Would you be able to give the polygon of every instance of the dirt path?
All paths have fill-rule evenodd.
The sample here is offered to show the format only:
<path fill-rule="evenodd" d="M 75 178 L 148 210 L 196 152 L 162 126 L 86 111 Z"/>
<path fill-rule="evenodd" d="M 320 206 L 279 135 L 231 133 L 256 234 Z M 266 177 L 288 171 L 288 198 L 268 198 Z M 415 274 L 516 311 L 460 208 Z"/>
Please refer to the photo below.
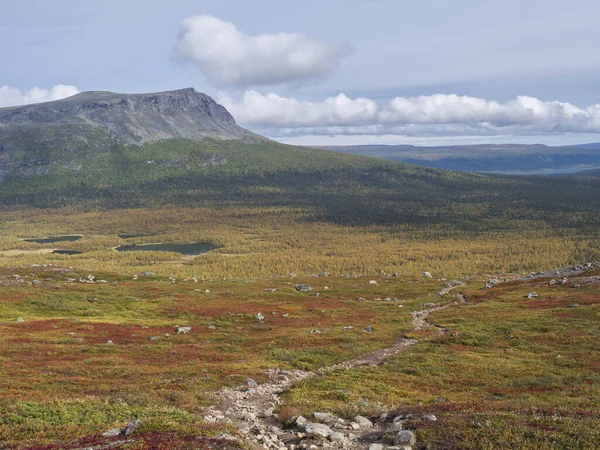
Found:
<path fill-rule="evenodd" d="M 363 365 L 375 366 L 381 364 L 390 357 L 400 353 L 417 344 L 417 340 L 400 337 L 394 345 L 338 364 L 322 368 L 315 372 L 303 371 L 288 371 L 276 369 L 270 369 L 267 383 L 257 385 L 250 379 L 247 387 L 235 389 L 225 388 L 215 394 L 215 399 L 219 402 L 217 406 L 205 410 L 204 419 L 209 422 L 218 423 L 229 423 L 238 427 L 239 431 L 248 436 L 248 440 L 261 448 L 283 450 L 292 448 L 296 449 L 323 448 L 355 450 L 368 449 L 372 438 L 384 435 L 386 425 L 378 422 L 372 427 L 362 428 L 355 423 L 336 418 L 335 423 L 325 420 L 335 431 L 339 432 L 339 441 L 328 440 L 312 438 L 305 433 L 301 422 L 297 427 L 290 430 L 283 430 L 280 423 L 274 416 L 274 411 L 280 403 L 280 395 L 302 380 L 318 376 L 322 376 L 334 370 L 354 368 Z M 434 326 L 427 321 L 430 314 L 465 301 L 462 295 L 458 293 L 458 301 L 412 313 L 414 331 Z M 453 285 L 443 289 L 439 294 L 443 297 L 455 289 L 465 286 L 463 282 L 455 281 Z M 446 330 L 439 327 L 440 333 L 445 334 Z"/>

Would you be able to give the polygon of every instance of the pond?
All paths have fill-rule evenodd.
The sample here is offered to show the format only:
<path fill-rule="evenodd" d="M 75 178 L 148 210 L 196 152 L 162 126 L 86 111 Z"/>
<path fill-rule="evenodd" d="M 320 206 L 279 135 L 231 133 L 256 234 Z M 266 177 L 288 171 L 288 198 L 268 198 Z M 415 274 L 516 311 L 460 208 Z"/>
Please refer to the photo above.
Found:
<path fill-rule="evenodd" d="M 58 255 L 76 255 L 83 254 L 83 252 L 74 250 L 66 250 L 58 249 L 60 250 L 55 250 L 51 253 Z"/>
<path fill-rule="evenodd" d="M 203 243 L 184 243 L 182 244 L 172 243 L 170 244 L 159 244 L 135 245 L 126 245 L 115 248 L 118 252 L 136 251 L 163 251 L 174 252 L 190 256 L 197 256 L 208 252 L 217 248 L 217 247 L 211 244 Z"/>
<path fill-rule="evenodd" d="M 22 241 L 28 242 L 32 242 L 42 244 L 61 242 L 72 242 L 80 240 L 83 237 L 79 235 L 66 235 L 62 236 L 58 236 L 43 238 L 27 238 Z"/>

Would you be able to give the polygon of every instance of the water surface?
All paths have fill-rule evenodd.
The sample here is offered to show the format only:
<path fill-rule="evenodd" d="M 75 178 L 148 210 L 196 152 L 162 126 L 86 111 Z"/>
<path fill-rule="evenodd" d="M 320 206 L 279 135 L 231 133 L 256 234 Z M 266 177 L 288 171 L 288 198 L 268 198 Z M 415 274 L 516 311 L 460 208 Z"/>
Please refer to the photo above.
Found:
<path fill-rule="evenodd" d="M 72 242 L 80 240 L 83 237 L 79 235 L 65 235 L 63 236 L 58 236 L 43 238 L 27 238 L 22 240 L 28 242 L 32 242 L 42 244 L 61 242 Z"/>
<path fill-rule="evenodd" d="M 136 251 L 163 251 L 174 252 L 190 256 L 197 256 L 208 252 L 217 248 L 217 247 L 211 244 L 203 243 L 172 243 L 170 244 L 159 244 L 137 245 L 126 245 L 115 248 L 118 252 Z"/>
<path fill-rule="evenodd" d="M 55 250 L 51 253 L 55 254 L 60 255 L 76 255 L 83 254 L 83 252 L 74 250 L 69 250 L 57 249 L 59 250 Z"/>

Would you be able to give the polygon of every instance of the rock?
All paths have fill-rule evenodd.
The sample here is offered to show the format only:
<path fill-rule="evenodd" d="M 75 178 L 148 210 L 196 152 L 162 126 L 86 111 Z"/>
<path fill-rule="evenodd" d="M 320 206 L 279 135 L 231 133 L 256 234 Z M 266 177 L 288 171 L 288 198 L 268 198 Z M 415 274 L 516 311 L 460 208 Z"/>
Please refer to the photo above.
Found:
<path fill-rule="evenodd" d="M 25 322 L 23 318 L 21 318 L 21 317 L 17 319 L 17 322 L 21 323 Z"/>
<path fill-rule="evenodd" d="M 423 276 L 427 278 L 432 278 L 432 277 L 431 273 L 426 271 L 426 272 L 423 273 Z"/>
<path fill-rule="evenodd" d="M 262 313 L 258 313 L 254 316 L 257 321 L 262 322 L 265 318 L 265 317 Z"/>
<path fill-rule="evenodd" d="M 320 422 L 324 422 L 330 419 L 331 419 L 331 415 L 328 413 L 317 412 L 313 412 L 312 415 L 314 419 Z"/>
<path fill-rule="evenodd" d="M 246 434 L 250 433 L 251 425 L 245 422 L 242 422 L 238 427 L 238 429 L 241 433 Z"/>
<path fill-rule="evenodd" d="M 338 432 L 334 432 L 329 436 L 329 440 L 333 442 L 340 442 L 342 443 L 347 441 L 347 438 L 342 433 Z"/>
<path fill-rule="evenodd" d="M 398 420 L 393 422 L 388 426 L 387 431 L 392 433 L 394 432 L 398 432 L 403 430 L 403 425 L 404 425 L 402 420 Z"/>
<path fill-rule="evenodd" d="M 258 387 L 258 383 L 253 379 L 251 378 L 247 378 L 247 386 L 250 388 L 254 388 Z"/>
<path fill-rule="evenodd" d="M 302 416 L 298 416 L 295 421 L 296 426 L 297 426 L 302 429 L 306 426 L 308 422 L 307 419 Z"/>
<path fill-rule="evenodd" d="M 366 332 L 372 332 L 374 330 L 372 326 L 367 326 L 365 329 Z"/>
<path fill-rule="evenodd" d="M 141 425 L 141 421 L 139 420 L 135 420 L 134 422 L 130 422 L 126 427 L 123 433 L 125 436 L 129 436 L 134 433 L 134 432 L 139 425 Z"/>
<path fill-rule="evenodd" d="M 354 422 L 355 422 L 360 426 L 364 428 L 371 428 L 373 427 L 373 423 L 368 419 L 364 417 L 359 415 L 354 418 Z"/>
<path fill-rule="evenodd" d="M 427 415 L 423 415 L 422 418 L 424 420 L 433 421 L 437 421 L 437 417 L 434 415 L 431 414 Z"/>
<path fill-rule="evenodd" d="M 265 410 L 264 410 L 261 415 L 264 418 L 272 417 L 274 412 L 274 410 L 273 408 L 269 408 Z"/>
<path fill-rule="evenodd" d="M 528 294 L 527 298 L 530 299 L 535 299 L 539 298 L 539 296 L 536 292 L 532 292 Z"/>
<path fill-rule="evenodd" d="M 384 450 L 384 449 L 383 445 L 376 443 L 372 443 L 368 448 L 368 450 Z"/>
<path fill-rule="evenodd" d="M 577 308 L 581 306 L 577 303 L 573 303 L 571 304 L 570 304 L 569 308 Z"/>
<path fill-rule="evenodd" d="M 300 443 L 300 439 L 295 434 L 291 433 L 286 433 L 279 436 L 278 439 L 286 445 L 291 445 L 289 444 L 295 445 Z"/>
<path fill-rule="evenodd" d="M 375 280 L 369 280 L 368 284 L 371 285 L 376 285 L 379 283 Z"/>
<path fill-rule="evenodd" d="M 305 431 L 307 435 L 312 436 L 318 437 L 322 437 L 326 438 L 333 434 L 333 430 L 328 426 L 323 424 L 315 423 L 308 423 L 305 427 Z"/>
<path fill-rule="evenodd" d="M 416 443 L 416 436 L 411 431 L 407 430 L 403 430 L 403 431 L 398 432 L 394 439 L 394 443 L 395 445 L 406 446 L 414 446 Z"/>
<path fill-rule="evenodd" d="M 187 334 L 191 331 L 191 327 L 182 327 L 176 326 L 178 327 L 174 327 L 176 330 L 178 335 L 179 334 Z"/>
<path fill-rule="evenodd" d="M 256 416 L 255 414 L 250 412 L 247 412 L 243 414 L 243 419 L 249 422 L 256 420 Z"/>
<path fill-rule="evenodd" d="M 308 292 L 312 291 L 312 286 L 307 284 L 300 284 L 296 285 L 296 290 L 302 292 Z"/>
<path fill-rule="evenodd" d="M 121 429 L 117 428 L 112 428 L 114 429 L 109 430 L 102 434 L 103 437 L 115 437 L 121 435 Z"/>

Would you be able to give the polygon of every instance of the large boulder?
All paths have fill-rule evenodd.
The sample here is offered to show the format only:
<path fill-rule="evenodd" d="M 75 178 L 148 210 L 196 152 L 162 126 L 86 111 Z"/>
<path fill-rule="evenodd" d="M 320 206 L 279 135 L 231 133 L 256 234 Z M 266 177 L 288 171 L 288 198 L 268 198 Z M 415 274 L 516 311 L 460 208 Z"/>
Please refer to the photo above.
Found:
<path fill-rule="evenodd" d="M 310 436 L 321 437 L 326 438 L 333 434 L 333 430 L 328 426 L 323 424 L 315 423 L 310 422 L 305 427 L 305 433 Z"/>
<path fill-rule="evenodd" d="M 354 418 L 354 422 L 355 422 L 360 426 L 364 428 L 371 428 L 373 427 L 373 423 L 368 419 L 362 416 L 359 415 Z"/>
<path fill-rule="evenodd" d="M 407 430 L 402 430 L 397 433 L 394 439 L 394 444 L 398 446 L 414 446 L 416 443 L 416 436 L 411 431 Z"/>

